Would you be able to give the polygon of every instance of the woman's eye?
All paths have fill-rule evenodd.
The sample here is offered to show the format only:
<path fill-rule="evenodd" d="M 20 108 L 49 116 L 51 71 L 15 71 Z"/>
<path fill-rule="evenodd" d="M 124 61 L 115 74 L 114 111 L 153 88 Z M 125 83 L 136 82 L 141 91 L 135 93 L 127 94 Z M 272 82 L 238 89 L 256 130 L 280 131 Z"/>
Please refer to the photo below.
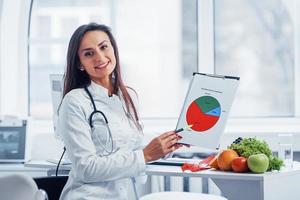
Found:
<path fill-rule="evenodd" d="M 102 50 L 104 50 L 108 48 L 108 45 L 103 45 L 99 48 Z"/>
<path fill-rule="evenodd" d="M 84 56 L 92 56 L 93 54 L 93 52 L 86 52 L 85 51 Z"/>

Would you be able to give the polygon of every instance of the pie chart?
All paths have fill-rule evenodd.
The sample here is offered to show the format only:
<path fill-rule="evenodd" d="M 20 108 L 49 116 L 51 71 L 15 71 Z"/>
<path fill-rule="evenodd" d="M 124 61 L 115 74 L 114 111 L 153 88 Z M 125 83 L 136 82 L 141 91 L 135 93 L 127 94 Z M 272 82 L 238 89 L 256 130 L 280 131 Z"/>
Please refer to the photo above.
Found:
<path fill-rule="evenodd" d="M 188 125 L 193 125 L 191 129 L 198 132 L 202 132 L 207 130 L 213 127 L 218 121 L 220 117 L 221 113 L 221 108 L 220 104 L 217 99 L 211 96 L 201 96 L 192 102 L 189 106 L 186 113 L 186 121 Z"/>

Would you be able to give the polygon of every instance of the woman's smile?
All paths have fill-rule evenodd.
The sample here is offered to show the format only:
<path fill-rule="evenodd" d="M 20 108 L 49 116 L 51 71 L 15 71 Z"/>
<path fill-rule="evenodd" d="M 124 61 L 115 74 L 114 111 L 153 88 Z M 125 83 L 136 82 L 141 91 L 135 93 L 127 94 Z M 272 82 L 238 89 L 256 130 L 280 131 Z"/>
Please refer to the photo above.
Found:
<path fill-rule="evenodd" d="M 98 64 L 95 66 L 95 69 L 102 69 L 106 67 L 107 67 L 110 62 L 108 60 L 107 62 Z"/>

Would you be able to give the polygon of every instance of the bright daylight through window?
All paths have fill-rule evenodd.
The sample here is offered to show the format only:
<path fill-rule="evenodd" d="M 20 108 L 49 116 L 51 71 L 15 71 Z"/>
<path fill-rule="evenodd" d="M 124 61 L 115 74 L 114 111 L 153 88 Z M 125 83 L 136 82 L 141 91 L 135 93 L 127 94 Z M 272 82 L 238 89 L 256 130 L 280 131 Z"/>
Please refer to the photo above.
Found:
<path fill-rule="evenodd" d="M 67 45 L 71 34 L 79 25 L 93 21 L 111 26 L 119 46 L 122 71 L 126 83 L 137 91 L 140 103 L 139 107 L 142 118 L 178 118 L 192 73 L 198 70 L 198 51 L 198 45 L 197 31 L 202 34 L 207 28 L 198 27 L 197 6 L 204 2 L 193 0 L 111 0 L 70 0 L 61 2 L 48 0 L 35 0 L 32 7 L 30 30 L 29 66 L 30 82 L 30 115 L 37 118 L 51 119 L 52 113 L 49 78 L 49 74 L 63 73 L 66 63 L 66 57 Z M 253 0 L 249 1 L 239 0 L 215 0 L 213 4 L 214 31 L 210 34 L 214 41 L 214 66 L 210 66 L 215 73 L 241 77 L 241 82 L 231 112 L 231 117 L 295 117 L 297 82 L 295 78 L 297 74 L 295 56 L 296 18 L 295 20 L 294 0 Z M 200 73 L 206 66 L 201 65 L 199 69 Z M 203 44 L 200 39 L 199 45 Z"/>
<path fill-rule="evenodd" d="M 118 0 L 114 1 L 106 0 L 89 0 L 85 1 L 79 0 L 58 1 L 44 0 L 35 0 L 32 7 L 30 30 L 30 48 L 29 52 L 30 60 L 30 115 L 37 118 L 51 118 L 52 114 L 49 74 L 63 73 L 66 63 L 67 46 L 70 36 L 79 25 L 90 22 L 104 23 L 110 26 L 116 38 L 119 48 L 122 72 L 126 83 L 137 91 L 140 103 L 139 107 L 142 117 L 178 117 L 192 73 L 197 70 L 197 41 L 196 0 L 151 0 Z"/>
<path fill-rule="evenodd" d="M 294 1 L 288 0 L 253 0 L 249 1 L 239 0 L 215 0 L 215 6 L 214 10 L 215 16 L 215 65 L 216 73 L 221 74 L 229 74 L 241 77 L 241 81 L 231 115 L 242 117 L 294 117 L 295 111 L 295 87 L 294 89 L 295 63 L 294 41 L 295 33 L 295 18 Z"/>

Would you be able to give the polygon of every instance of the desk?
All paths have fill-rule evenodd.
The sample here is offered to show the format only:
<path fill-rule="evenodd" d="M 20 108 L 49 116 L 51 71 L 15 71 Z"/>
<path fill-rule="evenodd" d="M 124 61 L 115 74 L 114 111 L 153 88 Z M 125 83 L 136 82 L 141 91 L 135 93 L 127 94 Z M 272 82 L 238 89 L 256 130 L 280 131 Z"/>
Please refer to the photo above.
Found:
<path fill-rule="evenodd" d="M 30 167 L 35 168 L 40 168 L 47 169 L 47 174 L 48 176 L 52 176 L 55 175 L 57 165 L 53 163 L 49 162 L 45 160 L 32 160 L 24 164 L 24 166 L 30 168 Z M 71 165 L 60 165 L 59 168 L 59 174 L 62 175 L 67 175 L 69 172 L 71 168 Z"/>
<path fill-rule="evenodd" d="M 219 188 L 224 196 L 230 200 L 281 200 L 285 199 L 292 200 L 300 200 L 300 192 L 299 188 L 300 182 L 300 164 L 295 162 L 295 166 L 293 170 L 276 172 L 269 172 L 262 174 L 244 173 L 222 172 L 223 171 L 208 170 L 197 172 L 188 173 L 183 173 L 179 167 L 171 166 L 159 166 L 155 165 L 147 166 L 146 174 L 150 175 L 172 176 L 191 177 L 195 177 L 210 178 Z"/>
<path fill-rule="evenodd" d="M 197 172 L 182 172 L 180 167 L 174 166 L 147 165 L 146 170 L 146 175 L 167 176 L 196 177 L 209 178 L 218 186 L 224 196 L 230 200 L 281 200 L 285 199 L 290 200 L 300 200 L 300 192 L 299 188 L 300 182 L 300 163 L 295 162 L 292 170 L 276 172 L 269 172 L 262 174 L 244 173 L 222 172 L 223 171 L 208 170 Z M 24 165 L 28 167 L 40 167 L 54 169 L 55 165 L 44 161 L 32 161 Z M 60 169 L 69 170 L 71 166 L 61 166 Z"/>
<path fill-rule="evenodd" d="M 43 169 L 38 167 L 24 167 L 24 164 L 20 163 L 1 163 L 0 166 L 0 176 L 3 176 L 13 174 L 26 174 L 32 177 L 38 177 L 45 176 L 47 173 L 47 169 Z"/>

